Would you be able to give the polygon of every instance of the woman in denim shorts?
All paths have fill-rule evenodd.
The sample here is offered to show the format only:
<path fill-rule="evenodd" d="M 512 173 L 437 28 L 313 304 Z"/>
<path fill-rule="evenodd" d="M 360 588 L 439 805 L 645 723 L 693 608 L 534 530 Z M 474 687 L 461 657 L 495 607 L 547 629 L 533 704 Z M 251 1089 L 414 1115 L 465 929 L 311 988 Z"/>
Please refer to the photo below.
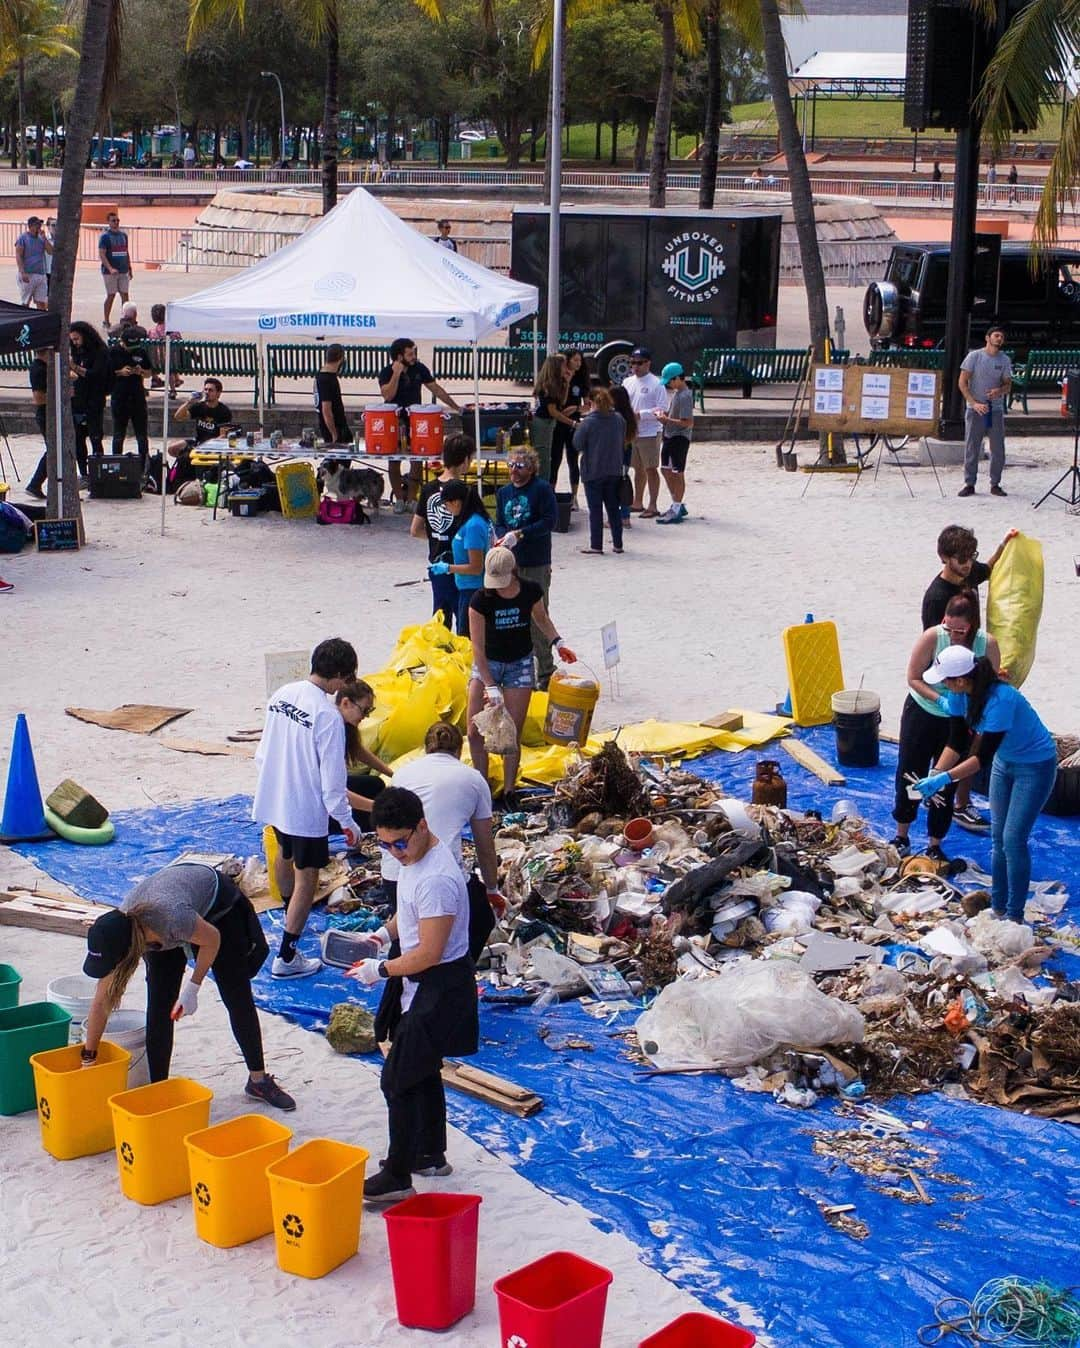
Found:
<path fill-rule="evenodd" d="M 473 648 L 473 664 L 468 692 L 468 733 L 472 764 L 486 778 L 489 756 L 473 718 L 483 707 L 503 704 L 517 728 L 518 748 L 504 756 L 504 793 L 508 799 L 516 782 L 520 758 L 520 735 L 536 683 L 533 659 L 532 624 L 549 640 L 560 660 L 571 663 L 577 658 L 564 644 L 547 614 L 540 585 L 518 578 L 512 551 L 498 546 L 486 554 L 482 587 L 472 597 L 469 609 L 469 630 Z"/>

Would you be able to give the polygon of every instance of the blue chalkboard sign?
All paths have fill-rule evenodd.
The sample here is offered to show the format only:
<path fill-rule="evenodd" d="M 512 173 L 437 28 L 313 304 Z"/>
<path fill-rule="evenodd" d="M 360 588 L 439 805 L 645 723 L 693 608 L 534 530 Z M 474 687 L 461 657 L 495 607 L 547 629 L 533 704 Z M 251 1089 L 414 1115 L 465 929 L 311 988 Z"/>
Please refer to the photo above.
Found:
<path fill-rule="evenodd" d="M 36 521 L 35 525 L 36 547 L 39 552 L 78 550 L 80 546 L 79 523 L 77 519 L 59 519 L 55 520 Z"/>

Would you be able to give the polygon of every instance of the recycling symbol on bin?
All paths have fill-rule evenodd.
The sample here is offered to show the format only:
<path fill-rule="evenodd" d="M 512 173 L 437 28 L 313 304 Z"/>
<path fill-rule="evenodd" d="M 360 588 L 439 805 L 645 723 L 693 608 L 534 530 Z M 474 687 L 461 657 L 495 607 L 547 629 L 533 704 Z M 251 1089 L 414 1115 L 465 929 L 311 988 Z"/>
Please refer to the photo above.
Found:
<path fill-rule="evenodd" d="M 51 1118 L 51 1109 L 48 1101 L 46 1097 L 42 1096 L 39 1102 L 39 1110 L 42 1120 L 47 1121 Z"/>
<path fill-rule="evenodd" d="M 206 1208 L 210 1207 L 211 1199 L 210 1192 L 206 1184 L 200 1181 L 196 1184 L 194 1192 L 195 1199 L 201 1207 Z"/>
<path fill-rule="evenodd" d="M 127 1141 L 123 1141 L 120 1147 L 120 1155 L 123 1161 L 129 1165 L 133 1164 L 134 1158 L 133 1149 Z"/>
<path fill-rule="evenodd" d="M 282 1224 L 283 1229 L 287 1236 L 299 1239 L 304 1234 L 304 1228 L 299 1216 L 292 1213 L 287 1213 L 283 1219 Z"/>

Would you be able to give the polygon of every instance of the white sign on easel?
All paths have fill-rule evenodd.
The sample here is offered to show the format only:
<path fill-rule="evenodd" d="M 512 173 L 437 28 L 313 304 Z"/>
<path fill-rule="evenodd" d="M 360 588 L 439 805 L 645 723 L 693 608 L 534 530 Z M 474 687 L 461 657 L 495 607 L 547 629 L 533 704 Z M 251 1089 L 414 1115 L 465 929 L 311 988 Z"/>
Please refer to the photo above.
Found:
<path fill-rule="evenodd" d="M 616 622 L 612 622 L 601 627 L 601 634 L 604 664 L 606 669 L 610 670 L 620 663 L 620 652 L 619 641 Z"/>

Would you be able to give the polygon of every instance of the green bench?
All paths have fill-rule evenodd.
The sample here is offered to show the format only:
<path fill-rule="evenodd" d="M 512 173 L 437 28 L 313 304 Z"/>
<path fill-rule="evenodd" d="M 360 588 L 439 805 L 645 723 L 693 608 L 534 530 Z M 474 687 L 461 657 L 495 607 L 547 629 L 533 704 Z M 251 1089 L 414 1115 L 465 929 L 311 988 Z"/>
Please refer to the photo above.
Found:
<path fill-rule="evenodd" d="M 861 363 L 882 368 L 906 368 L 932 370 L 942 370 L 945 353 L 943 348 L 903 348 L 888 348 L 872 351 Z"/>
<path fill-rule="evenodd" d="M 533 347 L 527 346 L 477 347 L 478 376 L 480 380 L 533 384 Z M 472 349 L 468 346 L 435 346 L 433 357 L 433 375 L 436 380 L 469 380 L 473 378 Z M 543 355 L 541 351 L 537 357 L 542 363 Z"/>
<path fill-rule="evenodd" d="M 1009 407 L 1018 398 L 1026 415 L 1029 411 L 1027 397 L 1030 392 L 1058 389 L 1070 369 L 1080 368 L 1080 349 L 1032 349 L 1022 364 L 1014 365 L 1012 386 Z"/>
<path fill-rule="evenodd" d="M 185 376 L 191 375 L 201 379 L 210 376 L 220 379 L 251 380 L 253 388 L 253 406 L 258 406 L 258 351 L 255 343 L 241 342 L 206 341 L 197 339 L 177 339 L 172 341 L 170 350 L 173 373 Z M 160 372 L 165 372 L 165 344 L 163 340 L 146 342 L 154 367 Z"/>
<path fill-rule="evenodd" d="M 706 348 L 696 361 L 690 379 L 698 405 L 704 412 L 704 397 L 706 388 L 737 386 L 742 388 L 744 398 L 751 398 L 754 385 L 797 383 L 803 375 L 807 360 L 807 349 L 748 348 Z M 844 365 L 850 356 L 847 350 L 833 349 L 830 362 L 834 365 Z"/>
<path fill-rule="evenodd" d="M 324 366 L 327 343 L 275 344 L 267 346 L 267 396 L 270 403 L 275 402 L 275 384 L 277 379 L 314 379 Z M 342 379 L 360 379 L 370 382 L 377 381 L 379 373 L 389 364 L 388 346 L 344 345 L 345 358 L 339 374 Z M 373 401 L 379 397 L 377 385 L 373 391 Z"/>
<path fill-rule="evenodd" d="M 28 372 L 33 355 L 32 350 L 27 349 L 0 353 L 0 372 L 19 372 L 24 373 Z"/>

